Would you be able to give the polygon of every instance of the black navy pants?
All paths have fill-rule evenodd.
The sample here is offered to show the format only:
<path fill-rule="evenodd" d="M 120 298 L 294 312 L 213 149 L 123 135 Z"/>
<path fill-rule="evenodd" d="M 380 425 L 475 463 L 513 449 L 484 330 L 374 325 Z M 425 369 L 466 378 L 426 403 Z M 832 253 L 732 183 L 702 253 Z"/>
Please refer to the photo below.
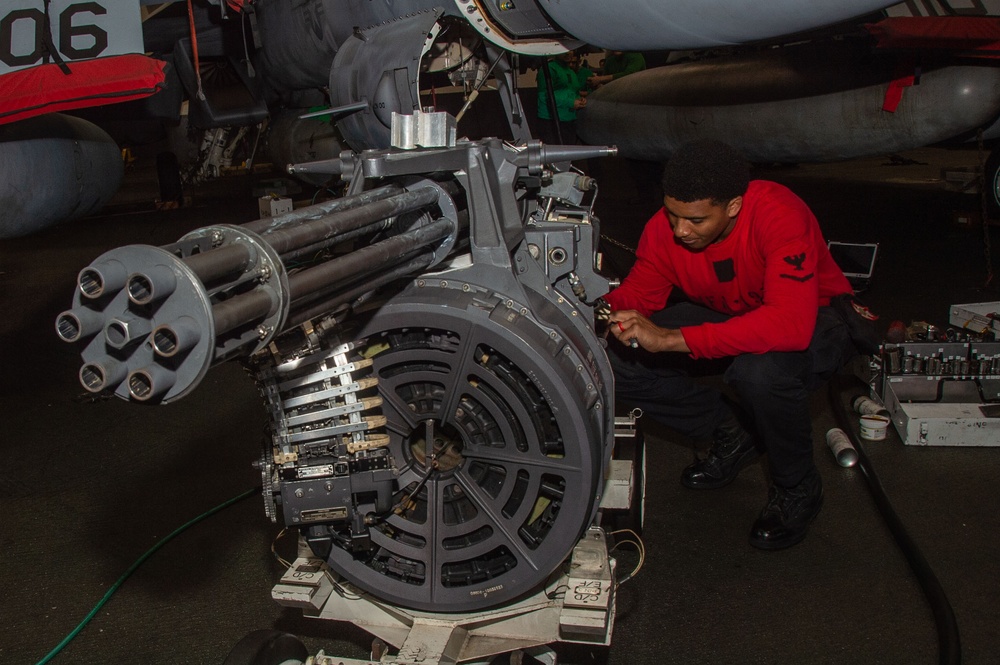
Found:
<path fill-rule="evenodd" d="M 682 353 L 650 353 L 641 349 L 633 350 L 613 340 L 609 341 L 609 357 L 614 372 L 616 397 L 625 404 L 641 408 L 645 414 L 681 433 L 699 440 L 710 440 L 717 424 L 733 413 L 718 389 L 698 382 L 696 377 L 722 374 L 724 382 L 733 389 L 746 413 L 752 420 L 752 432 L 766 451 L 772 482 L 783 487 L 792 487 L 798 484 L 813 467 L 812 425 L 808 407 L 810 393 L 842 367 L 856 352 L 845 324 L 830 307 L 821 307 L 818 313 L 816 327 L 808 349 L 800 352 L 770 352 L 713 360 L 695 360 Z M 690 303 L 680 303 L 656 313 L 650 318 L 659 326 L 673 328 L 728 320 L 727 315 Z"/>

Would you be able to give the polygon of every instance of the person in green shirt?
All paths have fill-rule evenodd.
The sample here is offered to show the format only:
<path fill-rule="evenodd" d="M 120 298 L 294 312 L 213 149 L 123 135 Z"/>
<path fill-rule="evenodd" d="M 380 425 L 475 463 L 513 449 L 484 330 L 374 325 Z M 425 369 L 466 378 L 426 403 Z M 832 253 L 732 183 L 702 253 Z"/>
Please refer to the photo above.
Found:
<path fill-rule="evenodd" d="M 645 60 L 643 54 L 636 52 L 610 51 L 605 59 L 601 75 L 591 76 L 587 81 L 590 86 L 595 88 L 599 86 L 622 77 L 645 69 Z"/>
<path fill-rule="evenodd" d="M 572 50 L 557 56 L 547 59 L 536 73 L 537 91 L 537 114 L 540 121 L 539 134 L 542 141 L 549 144 L 578 144 L 575 126 L 577 111 L 586 106 L 585 90 L 587 81 L 581 78 L 578 71 L 579 55 Z"/>

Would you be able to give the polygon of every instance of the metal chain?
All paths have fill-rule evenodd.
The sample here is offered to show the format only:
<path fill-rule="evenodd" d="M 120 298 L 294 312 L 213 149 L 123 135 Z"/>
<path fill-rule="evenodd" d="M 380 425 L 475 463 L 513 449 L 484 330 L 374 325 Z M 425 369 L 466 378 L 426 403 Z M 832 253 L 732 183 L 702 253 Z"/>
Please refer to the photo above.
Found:
<path fill-rule="evenodd" d="M 608 243 L 626 251 L 634 255 L 636 254 L 636 250 L 633 248 L 605 234 L 601 234 L 601 240 L 605 241 Z"/>

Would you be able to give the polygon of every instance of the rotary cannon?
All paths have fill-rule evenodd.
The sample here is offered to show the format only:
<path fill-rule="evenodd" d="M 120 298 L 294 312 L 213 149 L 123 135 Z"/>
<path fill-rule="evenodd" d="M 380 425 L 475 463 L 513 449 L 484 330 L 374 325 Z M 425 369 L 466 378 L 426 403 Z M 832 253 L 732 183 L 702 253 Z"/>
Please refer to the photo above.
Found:
<path fill-rule="evenodd" d="M 108 251 L 80 272 L 72 308 L 57 317 L 56 330 L 63 340 L 84 345 L 80 380 L 86 389 L 138 402 L 166 403 L 187 395 L 216 363 L 240 357 L 253 369 L 271 416 L 271 436 L 259 461 L 267 515 L 298 528 L 313 554 L 356 587 L 394 605 L 432 612 L 469 612 L 512 602 L 543 586 L 591 527 L 600 502 L 614 438 L 612 376 L 596 327 L 593 303 L 609 286 L 596 270 L 598 229 L 591 211 L 595 188 L 589 178 L 551 164 L 611 154 L 612 148 L 505 144 L 499 140 L 455 141 L 453 137 L 439 145 L 343 154 L 330 165 L 351 183 L 346 197 L 240 226 L 205 226 L 164 247 L 133 245 Z"/>

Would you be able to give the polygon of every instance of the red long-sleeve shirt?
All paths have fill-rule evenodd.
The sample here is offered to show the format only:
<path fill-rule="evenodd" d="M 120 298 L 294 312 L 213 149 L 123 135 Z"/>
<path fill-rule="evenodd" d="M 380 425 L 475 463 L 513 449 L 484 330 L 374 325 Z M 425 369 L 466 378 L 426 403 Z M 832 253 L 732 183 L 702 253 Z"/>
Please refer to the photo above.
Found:
<path fill-rule="evenodd" d="M 755 180 L 749 184 L 733 230 L 725 239 L 694 252 L 675 239 L 664 209 L 660 209 L 647 223 L 638 246 L 636 263 L 621 285 L 605 296 L 613 310 L 634 309 L 647 316 L 663 308 L 674 287 L 679 288 L 693 301 L 733 317 L 725 322 L 682 327 L 681 332 L 694 358 L 712 358 L 773 351 L 801 351 L 808 347 L 815 326 L 818 307 L 828 305 L 832 296 L 851 291 L 851 286 L 831 256 L 814 215 L 800 198 L 779 183 Z"/>

